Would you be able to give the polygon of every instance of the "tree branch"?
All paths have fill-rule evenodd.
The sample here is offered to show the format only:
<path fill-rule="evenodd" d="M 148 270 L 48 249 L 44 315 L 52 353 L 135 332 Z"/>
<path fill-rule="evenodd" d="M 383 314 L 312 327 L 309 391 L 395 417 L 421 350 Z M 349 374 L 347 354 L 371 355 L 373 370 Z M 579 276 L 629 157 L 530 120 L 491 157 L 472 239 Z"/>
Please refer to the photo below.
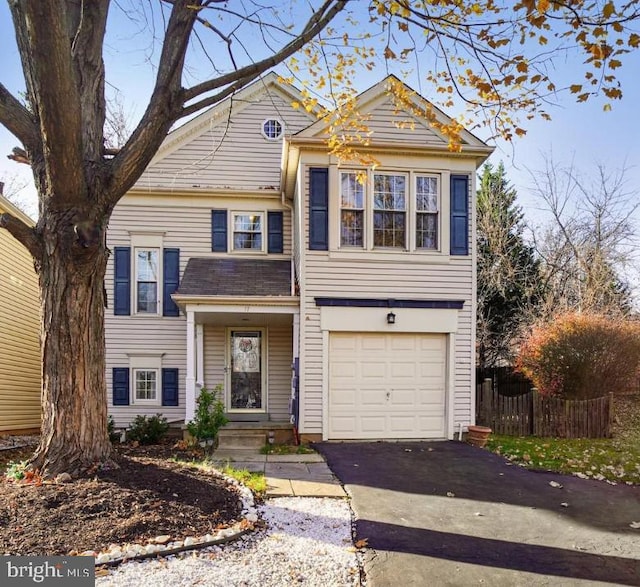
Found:
<path fill-rule="evenodd" d="M 28 250 L 34 259 L 39 260 L 41 255 L 41 246 L 34 229 L 26 224 L 18 218 L 7 213 L 0 214 L 0 227 L 5 229 Z"/>
<path fill-rule="evenodd" d="M 4 85 L 0 83 L 0 123 L 4 126 L 28 149 L 36 148 L 39 144 L 39 139 L 37 123 L 33 116 L 28 111 L 7 89 Z"/>
<path fill-rule="evenodd" d="M 29 58 L 22 61 L 30 68 L 24 73 L 31 87 L 30 96 L 40 124 L 40 133 L 42 137 L 47 189 L 51 198 L 64 199 L 65 203 L 70 203 L 84 198 L 86 189 L 83 171 L 84 167 L 82 152 L 82 119 L 78 115 L 81 105 L 72 57 L 67 21 L 67 6 L 65 0 L 50 0 L 46 2 L 17 2 L 11 3 L 17 33 L 25 36 L 19 44 L 22 53 L 25 49 L 29 51 Z"/>
<path fill-rule="evenodd" d="M 112 180 L 104 193 L 104 206 L 107 211 L 115 205 L 120 197 L 132 186 L 149 163 L 164 139 L 171 126 L 179 117 L 184 103 L 181 88 L 181 78 L 187 46 L 203 0 L 175 0 L 166 30 L 154 89 L 145 113 L 127 142 L 110 163 Z"/>
<path fill-rule="evenodd" d="M 314 12 L 299 35 L 279 51 L 267 58 L 227 74 L 197 85 L 184 91 L 183 95 L 185 103 L 208 92 L 233 84 L 232 89 L 227 89 L 185 107 L 180 117 L 187 116 L 215 103 L 240 88 L 249 83 L 263 73 L 294 54 L 315 37 L 330 23 L 332 19 L 346 7 L 348 0 L 326 0 L 320 8 Z"/>

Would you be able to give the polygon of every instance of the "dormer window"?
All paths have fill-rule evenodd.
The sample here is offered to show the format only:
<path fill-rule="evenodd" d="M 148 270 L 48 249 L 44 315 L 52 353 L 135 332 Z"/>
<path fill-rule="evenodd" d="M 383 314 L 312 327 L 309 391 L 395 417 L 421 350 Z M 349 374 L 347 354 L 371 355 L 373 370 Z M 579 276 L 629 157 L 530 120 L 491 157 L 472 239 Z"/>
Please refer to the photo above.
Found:
<path fill-rule="evenodd" d="M 269 140 L 277 140 L 282 137 L 283 131 L 283 124 L 280 120 L 276 119 L 268 119 L 263 122 L 262 127 L 262 133 L 265 138 Z"/>

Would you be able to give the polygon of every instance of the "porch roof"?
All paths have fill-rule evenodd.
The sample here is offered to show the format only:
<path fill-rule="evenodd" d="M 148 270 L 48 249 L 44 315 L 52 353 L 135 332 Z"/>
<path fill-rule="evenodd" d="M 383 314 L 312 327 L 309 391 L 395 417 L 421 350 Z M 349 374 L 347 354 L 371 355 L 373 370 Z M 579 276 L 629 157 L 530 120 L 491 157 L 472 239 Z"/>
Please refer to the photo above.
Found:
<path fill-rule="evenodd" d="M 174 295 L 206 297 L 210 296 L 233 297 L 241 297 L 254 296 L 258 297 L 277 296 L 292 296 L 291 260 L 208 258 L 191 258 L 188 262 L 178 288 Z"/>

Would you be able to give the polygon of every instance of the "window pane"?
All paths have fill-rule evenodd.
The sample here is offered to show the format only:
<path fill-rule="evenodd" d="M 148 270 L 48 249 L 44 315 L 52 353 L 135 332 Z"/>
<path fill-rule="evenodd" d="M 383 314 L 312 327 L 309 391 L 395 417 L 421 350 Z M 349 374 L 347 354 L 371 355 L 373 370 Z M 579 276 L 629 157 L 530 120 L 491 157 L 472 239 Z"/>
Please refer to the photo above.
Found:
<path fill-rule="evenodd" d="M 417 214 L 417 222 L 416 245 L 418 248 L 431 249 L 437 249 L 438 244 L 437 241 L 438 234 L 437 236 L 438 214 L 422 213 Z"/>
<path fill-rule="evenodd" d="M 158 281 L 158 262 L 159 250 L 137 250 L 137 281 Z"/>
<path fill-rule="evenodd" d="M 362 209 L 364 201 L 364 186 L 358 181 L 358 177 L 356 173 L 341 173 L 341 208 L 349 208 Z"/>
<path fill-rule="evenodd" d="M 154 314 L 158 312 L 158 287 L 159 265 L 159 249 L 136 249 L 136 312 L 141 313 L 150 313 Z"/>
<path fill-rule="evenodd" d="M 260 215 L 234 215 L 234 231 L 260 231 L 262 230 L 261 226 L 262 216 Z"/>
<path fill-rule="evenodd" d="M 341 244 L 345 246 L 363 246 L 363 227 L 364 211 L 341 210 Z"/>
<path fill-rule="evenodd" d="M 233 214 L 233 248 L 236 250 L 262 250 L 262 238 L 263 214 Z"/>
<path fill-rule="evenodd" d="M 137 282 L 137 312 L 144 313 L 157 313 L 157 282 Z"/>
<path fill-rule="evenodd" d="M 135 397 L 139 400 L 156 400 L 156 389 L 157 382 L 156 371 L 152 370 L 136 370 L 135 375 Z"/>
<path fill-rule="evenodd" d="M 383 210 L 406 210 L 406 180 L 405 176 L 379 175 L 374 175 L 374 209 Z"/>
<path fill-rule="evenodd" d="M 406 216 L 404 212 L 374 212 L 374 246 L 379 247 L 392 247 L 405 248 L 406 244 Z"/>
<path fill-rule="evenodd" d="M 241 233 L 234 233 L 234 249 L 239 249 L 262 250 L 262 233 Z"/>
<path fill-rule="evenodd" d="M 437 178 L 433 177 L 418 176 L 417 179 L 416 190 L 417 210 L 419 211 L 438 212 L 438 185 Z"/>

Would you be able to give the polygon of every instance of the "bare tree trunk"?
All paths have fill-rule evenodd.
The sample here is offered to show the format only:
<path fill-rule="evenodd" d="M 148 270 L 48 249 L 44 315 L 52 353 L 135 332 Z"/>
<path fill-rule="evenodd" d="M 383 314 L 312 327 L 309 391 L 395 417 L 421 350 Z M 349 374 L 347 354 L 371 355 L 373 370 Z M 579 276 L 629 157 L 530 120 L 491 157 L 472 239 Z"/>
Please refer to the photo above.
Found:
<path fill-rule="evenodd" d="M 44 477 L 52 477 L 64 471 L 74 476 L 110 461 L 112 449 L 107 430 L 107 410 L 105 376 L 104 311 L 104 277 L 108 255 L 102 228 L 92 228 L 90 221 L 79 222 L 67 214 L 48 212 L 43 229 L 44 250 L 38 266 L 41 296 L 42 320 L 43 385 L 42 395 L 43 420 L 40 444 L 30 463 L 32 468 L 39 470 Z"/>

